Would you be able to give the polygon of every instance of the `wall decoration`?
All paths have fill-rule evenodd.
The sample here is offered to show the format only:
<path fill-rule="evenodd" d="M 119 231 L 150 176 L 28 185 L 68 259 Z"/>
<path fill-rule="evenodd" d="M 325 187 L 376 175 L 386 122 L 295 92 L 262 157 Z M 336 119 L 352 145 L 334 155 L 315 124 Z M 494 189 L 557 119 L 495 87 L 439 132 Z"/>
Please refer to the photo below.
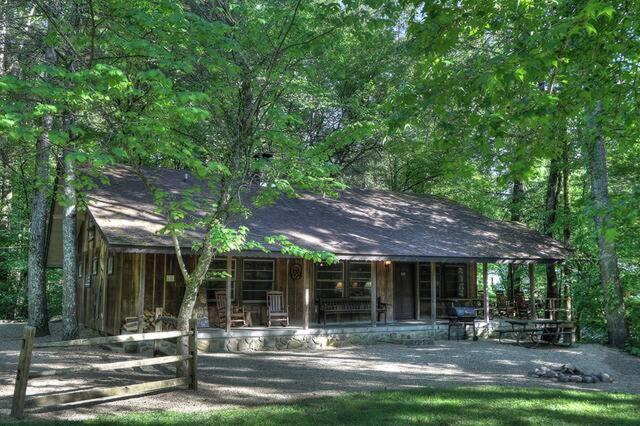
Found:
<path fill-rule="evenodd" d="M 289 274 L 292 280 L 298 280 L 302 278 L 303 272 L 303 267 L 301 263 L 297 261 L 291 261 L 289 269 Z"/>

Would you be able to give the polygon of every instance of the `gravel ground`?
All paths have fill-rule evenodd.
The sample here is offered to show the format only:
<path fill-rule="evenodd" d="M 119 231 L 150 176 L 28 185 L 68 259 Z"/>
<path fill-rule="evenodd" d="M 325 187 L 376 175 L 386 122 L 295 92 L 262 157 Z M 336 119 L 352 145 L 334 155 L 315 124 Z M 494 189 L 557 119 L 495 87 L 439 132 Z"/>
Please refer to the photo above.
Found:
<path fill-rule="evenodd" d="M 482 341 L 438 341 L 434 345 L 414 347 L 398 345 L 384 345 L 316 351 L 297 351 L 203 354 L 199 356 L 199 389 L 198 393 L 182 390 L 89 405 L 77 405 L 56 410 L 32 409 L 28 411 L 30 418 L 80 419 L 100 415 L 155 410 L 193 411 L 291 401 L 296 399 L 340 394 L 346 392 L 408 388 L 424 386 L 481 385 L 537 386 L 612 392 L 640 393 L 640 359 L 600 345 L 578 345 L 572 348 L 527 348 L 511 344 Z M 142 380 L 157 380 L 173 376 L 172 366 L 156 366 L 116 372 L 108 372 L 51 379 L 37 379 L 30 383 L 27 394 L 39 394 L 131 383 Z M 8 419 L 14 382 L 22 323 L 0 323 L 0 423 Z M 134 356 L 98 348 L 84 348 L 71 350 L 34 352 L 32 370 L 129 359 Z M 568 363 L 591 373 L 603 372 L 610 374 L 615 383 L 581 384 L 557 383 L 527 376 L 527 372 L 538 366 L 556 367 Z M 59 331 L 60 323 L 52 323 L 54 336 L 42 340 L 55 340 Z"/>

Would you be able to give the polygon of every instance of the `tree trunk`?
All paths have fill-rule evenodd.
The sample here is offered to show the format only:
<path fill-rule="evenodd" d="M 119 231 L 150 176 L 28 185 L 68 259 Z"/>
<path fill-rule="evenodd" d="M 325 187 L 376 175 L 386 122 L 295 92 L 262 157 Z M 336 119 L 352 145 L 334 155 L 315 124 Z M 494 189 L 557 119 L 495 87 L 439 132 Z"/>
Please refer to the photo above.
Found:
<path fill-rule="evenodd" d="M 63 254 L 63 287 L 62 310 L 63 339 L 72 339 L 77 338 L 79 334 L 77 316 L 76 284 L 77 276 L 77 232 L 76 191 L 74 186 L 75 176 L 75 169 L 73 161 L 70 157 L 73 148 L 69 146 L 64 148 L 63 161 L 64 166 L 63 189 L 63 218 L 62 222 Z"/>
<path fill-rule="evenodd" d="M 613 228 L 610 217 L 610 203 L 608 191 L 608 177 L 606 161 L 607 157 L 605 143 L 600 121 L 600 116 L 602 109 L 602 103 L 598 101 L 594 109 L 587 113 L 587 132 L 585 144 L 585 156 L 587 160 L 591 184 L 591 193 L 594 205 L 594 219 L 599 252 L 600 277 L 605 303 L 609 343 L 614 346 L 622 348 L 626 343 L 628 336 L 622 285 L 620 278 L 615 242 L 607 235 L 609 230 Z"/>
<path fill-rule="evenodd" d="M 192 318 L 200 287 L 209 268 L 214 252 L 209 233 L 207 233 L 194 270 L 190 273 L 186 270 L 180 248 L 177 238 L 174 238 L 174 246 L 182 274 L 185 280 L 185 291 L 178 315 L 177 320 L 177 328 L 181 331 L 189 331 L 189 321 Z M 177 354 L 182 355 L 186 355 L 189 353 L 188 338 L 183 337 L 178 339 L 177 344 Z M 182 362 L 177 365 L 177 375 L 180 377 L 185 375 L 187 370 L 187 362 Z"/>
<path fill-rule="evenodd" d="M 513 180 L 512 194 L 510 208 L 510 221 L 520 222 L 522 219 L 522 202 L 524 198 L 524 186 L 522 181 L 518 179 Z M 511 303 L 515 303 L 515 298 L 516 288 L 521 288 L 521 275 L 519 270 L 514 265 L 510 264 L 509 267 L 509 282 L 510 288 L 508 294 Z"/>
<path fill-rule="evenodd" d="M 49 173 L 49 153 L 50 147 L 49 134 L 52 127 L 53 117 L 46 114 L 42 119 L 43 127 L 42 133 L 36 143 L 35 186 L 32 206 L 28 260 L 28 277 L 27 281 L 28 295 L 28 324 L 36 328 L 36 336 L 49 335 L 46 293 L 46 261 L 45 257 L 46 247 L 47 203 L 47 193 Z"/>
<path fill-rule="evenodd" d="M 560 160 L 553 158 L 550 163 L 545 202 L 545 214 L 543 222 L 543 233 L 548 236 L 553 237 L 552 228 L 556 221 L 557 217 L 557 209 L 559 196 L 561 171 L 560 170 Z M 546 297 L 550 299 L 558 297 L 557 284 L 557 279 L 556 266 L 553 264 L 546 264 L 546 277 L 547 281 L 546 290 Z M 545 315 L 550 318 L 550 313 L 548 310 Z"/>

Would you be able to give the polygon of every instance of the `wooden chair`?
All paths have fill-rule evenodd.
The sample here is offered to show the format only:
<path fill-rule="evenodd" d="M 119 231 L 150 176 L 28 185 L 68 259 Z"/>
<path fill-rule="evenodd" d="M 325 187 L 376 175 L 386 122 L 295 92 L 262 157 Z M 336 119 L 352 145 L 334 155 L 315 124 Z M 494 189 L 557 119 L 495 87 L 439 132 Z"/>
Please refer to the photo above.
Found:
<path fill-rule="evenodd" d="M 503 292 L 496 291 L 496 313 L 498 317 L 513 317 L 515 313 L 515 308 L 507 301 Z"/>
<path fill-rule="evenodd" d="M 226 328 L 226 290 L 215 291 L 217 317 L 216 318 L 216 325 L 221 328 Z M 244 307 L 240 306 L 231 306 L 231 318 L 230 322 L 232 327 L 242 326 L 246 326 Z"/>
<path fill-rule="evenodd" d="M 525 299 L 524 295 L 521 291 L 517 291 L 515 295 L 515 306 L 518 318 L 531 318 L 529 302 Z"/>
<path fill-rule="evenodd" d="M 283 292 L 279 291 L 267 291 L 267 310 L 268 312 L 267 327 L 271 326 L 272 322 L 280 322 L 283 327 L 289 326 L 289 318 L 288 307 L 284 303 L 284 299 Z"/>

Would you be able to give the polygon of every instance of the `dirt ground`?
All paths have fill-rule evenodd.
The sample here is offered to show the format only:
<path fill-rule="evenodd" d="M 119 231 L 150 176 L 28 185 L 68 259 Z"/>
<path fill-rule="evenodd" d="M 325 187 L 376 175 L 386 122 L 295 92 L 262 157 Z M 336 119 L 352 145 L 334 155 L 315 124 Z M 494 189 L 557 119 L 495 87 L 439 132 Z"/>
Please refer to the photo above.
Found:
<path fill-rule="evenodd" d="M 540 386 L 610 392 L 640 393 L 640 360 L 625 353 L 599 345 L 586 344 L 568 348 L 528 348 L 507 343 L 476 341 L 440 341 L 426 346 L 383 345 L 345 348 L 317 351 L 297 351 L 199 354 L 199 391 L 178 390 L 133 398 L 115 400 L 105 403 L 67 406 L 59 409 L 29 409 L 28 418 L 54 419 L 88 418 L 101 415 L 158 410 L 193 411 L 291 401 L 304 398 L 333 395 L 349 392 L 409 388 L 424 386 L 472 385 Z M 140 382 L 175 377 L 174 368 L 168 365 L 111 372 L 104 372 L 57 378 L 42 378 L 30 381 L 27 393 L 32 395 Z M 0 423 L 9 419 L 21 333 L 24 323 L 0 323 Z M 32 371 L 86 364 L 90 362 L 111 362 L 133 358 L 137 356 L 93 347 L 83 347 L 70 350 L 36 350 L 33 356 Z M 605 372 L 614 379 L 614 383 L 583 384 L 557 383 L 527 376 L 528 371 L 540 366 L 556 367 L 563 364 L 571 364 L 589 373 Z M 52 323 L 53 335 L 42 340 L 58 340 L 60 323 Z"/>

